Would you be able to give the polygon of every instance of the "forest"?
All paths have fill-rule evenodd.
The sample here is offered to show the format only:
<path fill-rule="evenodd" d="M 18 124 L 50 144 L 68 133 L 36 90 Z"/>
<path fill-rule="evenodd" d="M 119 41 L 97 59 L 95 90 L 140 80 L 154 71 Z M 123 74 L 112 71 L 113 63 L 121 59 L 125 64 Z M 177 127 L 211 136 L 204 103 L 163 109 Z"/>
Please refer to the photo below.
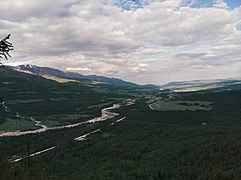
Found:
<path fill-rule="evenodd" d="M 30 153 L 33 153 L 56 145 L 56 148 L 46 153 L 22 160 L 22 162 L 10 163 L 13 168 L 17 169 L 15 173 L 21 172 L 31 178 L 62 179 L 154 179 L 241 179 L 240 169 L 241 170 L 240 162 L 241 158 L 240 152 L 241 146 L 240 140 L 241 136 L 241 121 L 240 123 L 241 112 L 240 108 L 241 102 L 241 91 L 231 91 L 215 93 L 211 92 L 191 93 L 171 93 L 174 99 L 168 101 L 189 101 L 212 102 L 212 108 L 209 110 L 171 110 L 165 111 L 151 110 L 147 103 L 150 97 L 162 98 L 166 101 L 170 93 L 161 93 L 155 90 L 151 91 L 136 90 L 136 104 L 129 106 L 123 106 L 118 110 L 119 116 L 99 123 L 67 129 L 48 131 L 43 133 L 14 137 L 0 137 L 0 156 L 4 159 L 14 159 L 15 156 L 20 156 L 27 153 L 27 148 Z M 91 135 L 84 141 L 74 141 L 75 137 L 92 131 L 97 129 L 101 130 Z M 117 123 L 116 120 L 122 117 L 127 117 L 122 121 Z M 37 175 L 34 173 L 36 168 L 39 169 Z M 26 169 L 33 169 L 30 174 Z M 110 126 L 110 122 L 115 124 Z M 141 93 L 145 92 L 141 97 Z"/>

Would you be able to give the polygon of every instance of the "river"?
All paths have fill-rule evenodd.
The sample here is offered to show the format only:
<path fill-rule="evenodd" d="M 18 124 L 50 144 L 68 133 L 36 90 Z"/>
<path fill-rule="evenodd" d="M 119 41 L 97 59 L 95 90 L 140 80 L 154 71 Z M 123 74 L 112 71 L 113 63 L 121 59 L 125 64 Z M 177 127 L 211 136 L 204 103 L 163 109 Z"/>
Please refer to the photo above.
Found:
<path fill-rule="evenodd" d="M 111 112 L 111 110 L 120 108 L 121 105 L 117 104 L 113 104 L 111 107 L 103 108 L 101 111 L 101 116 L 85 121 L 68 125 L 59 126 L 53 127 L 48 127 L 45 125 L 40 122 L 42 121 L 38 121 L 32 118 L 30 119 L 37 124 L 34 125 L 41 127 L 41 128 L 35 130 L 21 131 L 12 131 L 2 132 L 0 135 L 0 137 L 20 136 L 29 134 L 33 134 L 45 132 L 49 130 L 62 129 L 71 128 L 79 126 L 83 124 L 94 123 L 104 121 L 112 118 L 119 115 L 118 113 Z"/>

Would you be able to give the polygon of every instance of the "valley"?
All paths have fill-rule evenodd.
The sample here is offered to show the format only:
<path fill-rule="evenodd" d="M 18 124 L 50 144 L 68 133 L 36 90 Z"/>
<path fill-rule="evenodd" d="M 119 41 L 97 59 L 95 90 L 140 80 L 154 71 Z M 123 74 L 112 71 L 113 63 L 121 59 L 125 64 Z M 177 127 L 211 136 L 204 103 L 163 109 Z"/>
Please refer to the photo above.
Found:
<path fill-rule="evenodd" d="M 71 128 L 79 126 L 84 124 L 93 123 L 104 121 L 108 119 L 110 119 L 120 114 L 110 112 L 110 110 L 115 109 L 117 109 L 121 106 L 117 104 L 115 104 L 112 106 L 107 108 L 103 108 L 101 111 L 101 116 L 99 117 L 94 118 L 83 122 L 72 124 L 60 126 L 52 127 L 48 127 L 41 122 L 36 120 L 31 117 L 30 119 L 35 123 L 36 123 L 35 125 L 40 127 L 42 128 L 34 130 L 18 131 L 20 130 L 14 131 L 9 131 L 0 133 L 0 137 L 8 136 L 21 136 L 23 135 L 41 133 L 49 130 L 62 129 Z"/>
<path fill-rule="evenodd" d="M 157 88 L 145 88 L 125 86 L 118 86 L 110 84 L 86 82 L 68 82 L 62 83 L 26 73 L 1 68 L 1 82 L 9 82 L 1 84 L 0 89 L 1 94 L 0 123 L 0 156 L 2 160 L 10 161 L 15 166 L 19 166 L 26 170 L 38 167 L 37 173 L 28 175 L 34 177 L 40 175 L 46 179 L 148 179 L 181 179 L 185 176 L 189 179 L 219 179 L 219 177 L 229 177 L 240 178 L 239 153 L 241 146 L 239 139 L 241 138 L 241 112 L 240 108 L 241 102 L 241 91 L 237 90 L 214 92 L 209 91 L 185 92 L 162 91 Z"/>
<path fill-rule="evenodd" d="M 0 8 L 0 155 L 0 180 L 241 180 L 241 36 L 241 0 L 77 0 L 66 1 L 62 0 L 43 1 L 19 0 L 2 0 Z"/>

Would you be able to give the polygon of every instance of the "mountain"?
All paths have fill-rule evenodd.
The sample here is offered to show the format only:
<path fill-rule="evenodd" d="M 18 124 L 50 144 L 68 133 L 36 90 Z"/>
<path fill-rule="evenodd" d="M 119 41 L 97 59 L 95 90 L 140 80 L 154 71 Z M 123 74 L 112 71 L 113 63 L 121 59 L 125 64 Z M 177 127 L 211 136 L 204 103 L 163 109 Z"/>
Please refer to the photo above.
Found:
<path fill-rule="evenodd" d="M 153 84 L 145 84 L 147 85 L 142 85 L 143 88 L 151 89 L 155 88 L 159 88 L 157 85 Z"/>
<path fill-rule="evenodd" d="M 86 80 L 86 77 L 80 74 L 76 73 L 68 72 L 64 72 L 57 69 L 46 67 L 40 67 L 33 65 L 27 64 L 29 65 L 21 65 L 16 67 L 16 70 L 26 72 L 24 73 L 29 73 L 41 76 L 45 78 L 54 80 L 60 82 L 65 82 L 81 80 Z"/>
<path fill-rule="evenodd" d="M 103 76 L 92 75 L 88 75 L 86 76 L 78 73 L 70 72 L 65 72 L 57 69 L 46 67 L 41 67 L 33 65 L 28 65 L 30 64 L 26 65 L 21 65 L 16 67 L 17 70 L 41 76 L 46 78 L 49 79 L 55 80 L 59 82 L 79 81 L 91 82 L 94 81 L 107 83 L 112 84 L 119 86 L 120 86 L 141 87 L 143 86 L 134 83 L 125 81 L 117 78 L 111 78 Z"/>
<path fill-rule="evenodd" d="M 205 90 L 212 91 L 218 91 L 233 90 L 237 90 L 241 89 L 241 80 L 235 79 L 218 79 L 214 80 L 202 80 L 186 81 L 176 82 L 172 82 L 162 85 L 158 86 L 163 89 L 168 89 L 172 90 L 176 92 L 184 92 L 201 91 Z"/>
<path fill-rule="evenodd" d="M 121 86 L 139 87 L 141 87 L 141 86 L 134 83 L 125 81 L 117 78 L 111 78 L 103 76 L 91 75 L 86 76 L 87 79 L 93 81 L 103 82 L 116 85 Z"/>
<path fill-rule="evenodd" d="M 0 85 L 11 85 L 16 84 L 20 85 L 33 84 L 41 84 L 39 85 L 48 84 L 59 84 L 55 81 L 46 79 L 46 78 L 34 74 L 30 74 L 22 72 L 17 71 L 13 68 L 8 66 L 3 66 L 5 67 L 0 67 Z"/>

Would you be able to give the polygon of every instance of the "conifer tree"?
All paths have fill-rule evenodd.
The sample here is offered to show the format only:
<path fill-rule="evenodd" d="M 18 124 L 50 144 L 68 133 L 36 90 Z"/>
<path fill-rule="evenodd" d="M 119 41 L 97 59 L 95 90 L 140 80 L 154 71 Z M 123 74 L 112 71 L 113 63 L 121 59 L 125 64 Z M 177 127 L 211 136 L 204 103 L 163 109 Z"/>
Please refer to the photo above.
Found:
<path fill-rule="evenodd" d="M 12 43 L 11 43 L 8 41 L 10 37 L 10 33 L 9 35 L 0 41 L 0 62 L 2 58 L 6 58 L 4 59 L 8 60 L 8 57 L 11 57 L 11 54 L 10 56 L 9 51 L 13 50 L 13 46 Z M 1 61 L 0 64 L 2 64 Z"/>

